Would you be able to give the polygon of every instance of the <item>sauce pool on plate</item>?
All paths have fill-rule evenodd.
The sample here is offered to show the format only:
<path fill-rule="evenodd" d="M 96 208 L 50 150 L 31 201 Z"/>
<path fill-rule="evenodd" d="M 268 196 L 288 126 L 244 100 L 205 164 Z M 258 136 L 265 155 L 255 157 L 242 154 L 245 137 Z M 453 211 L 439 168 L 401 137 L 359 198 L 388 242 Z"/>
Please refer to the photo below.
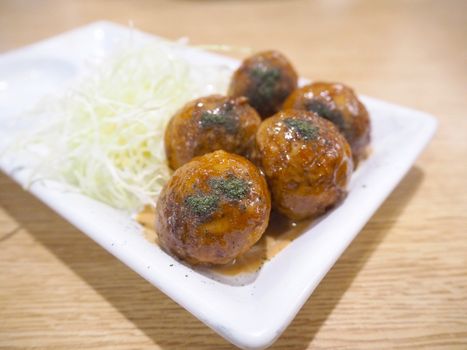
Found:
<path fill-rule="evenodd" d="M 312 220 L 306 220 L 296 223 L 292 222 L 279 214 L 272 212 L 269 224 L 266 231 L 258 242 L 248 251 L 229 264 L 209 267 L 214 272 L 231 276 L 246 273 L 252 273 L 260 269 L 263 263 L 271 259 L 281 251 L 296 238 L 310 227 Z M 146 206 L 142 211 L 137 214 L 136 221 L 143 226 L 145 238 L 151 243 L 158 244 L 157 234 L 154 227 L 155 209 L 151 206 Z"/>

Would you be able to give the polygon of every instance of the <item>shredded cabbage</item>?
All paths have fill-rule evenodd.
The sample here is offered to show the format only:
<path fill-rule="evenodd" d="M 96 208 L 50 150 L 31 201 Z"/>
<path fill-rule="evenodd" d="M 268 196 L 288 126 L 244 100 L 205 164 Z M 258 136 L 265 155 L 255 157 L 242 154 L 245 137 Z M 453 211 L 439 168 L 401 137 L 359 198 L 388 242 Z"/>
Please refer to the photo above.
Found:
<path fill-rule="evenodd" d="M 165 156 L 163 137 L 166 124 L 173 114 L 188 100 L 210 93 L 225 93 L 231 72 L 226 66 L 207 66 L 191 64 L 173 49 L 180 45 L 168 43 L 154 43 L 143 47 L 124 49 L 103 62 L 93 73 L 88 75 L 59 98 L 49 100 L 41 105 L 39 114 L 33 114 L 33 118 L 39 118 L 40 128 L 31 133 L 21 136 L 21 148 L 33 153 L 38 160 L 33 179 L 53 179 L 74 186 L 82 193 L 117 208 L 135 211 L 147 204 L 152 204 L 170 175 Z"/>

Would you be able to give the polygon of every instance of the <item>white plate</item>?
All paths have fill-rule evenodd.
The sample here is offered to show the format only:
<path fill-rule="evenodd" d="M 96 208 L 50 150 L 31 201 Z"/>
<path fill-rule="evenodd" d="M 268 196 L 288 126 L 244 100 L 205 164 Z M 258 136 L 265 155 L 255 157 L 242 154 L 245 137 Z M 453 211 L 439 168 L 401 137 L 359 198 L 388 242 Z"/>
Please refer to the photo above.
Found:
<path fill-rule="evenodd" d="M 352 178 L 348 196 L 344 202 L 298 238 L 279 254 L 264 265 L 262 269 L 245 284 L 225 282 L 193 270 L 189 267 L 179 263 L 144 238 L 140 228 L 127 214 L 81 195 L 61 192 L 42 184 L 32 185 L 31 192 L 87 235 L 226 339 L 240 347 L 256 349 L 266 347 L 275 341 L 288 325 L 328 271 L 365 224 L 406 173 L 434 133 L 438 122 L 430 115 L 370 98 L 361 97 L 370 112 L 373 128 L 372 154 L 358 169 Z M 128 28 L 105 22 L 98 22 L 28 47 L 0 56 L 0 143 L 7 138 L 4 123 L 21 111 L 33 105 L 41 96 L 63 86 L 82 72 L 86 60 L 100 57 L 113 49 L 124 38 L 128 37 Z M 190 58 L 207 62 L 220 62 L 231 66 L 237 64 L 231 59 L 187 48 Z M 3 158 L 0 163 L 0 168 L 20 183 L 25 183 L 24 172 L 12 172 L 12 164 Z M 137 32 L 138 40 L 146 40 L 152 36 Z"/>

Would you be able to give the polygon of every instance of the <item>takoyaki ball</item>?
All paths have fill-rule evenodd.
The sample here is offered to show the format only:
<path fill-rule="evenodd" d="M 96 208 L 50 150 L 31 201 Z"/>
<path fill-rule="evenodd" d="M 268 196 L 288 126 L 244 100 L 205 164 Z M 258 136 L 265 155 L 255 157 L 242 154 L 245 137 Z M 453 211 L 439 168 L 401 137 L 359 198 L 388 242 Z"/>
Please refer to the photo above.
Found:
<path fill-rule="evenodd" d="M 256 132 L 261 120 L 255 110 L 247 104 L 247 99 L 243 97 L 230 97 L 218 95 L 212 95 L 207 97 L 199 98 L 188 103 L 177 113 L 173 116 L 165 131 L 165 149 L 169 165 L 172 169 L 176 169 L 189 161 L 194 157 L 222 149 L 228 152 L 240 154 L 248 157 L 253 146 Z"/>
<path fill-rule="evenodd" d="M 262 118 L 269 117 L 278 111 L 285 100 L 297 86 L 298 77 L 293 67 L 286 58 L 280 53 L 276 51 L 266 51 L 254 55 L 244 60 L 240 67 L 235 71 L 230 84 L 229 94 L 233 96 L 247 96 L 250 105 L 256 109 Z"/>
<path fill-rule="evenodd" d="M 251 162 L 241 156 L 221 151 L 217 151 L 196 158 L 176 170 L 168 183 L 164 187 L 156 205 L 156 229 L 160 244 L 165 250 L 192 264 L 226 264 L 245 252 L 260 239 L 268 224 L 271 206 L 270 196 L 265 178 Z"/>
<path fill-rule="evenodd" d="M 368 113 L 365 107 L 360 101 L 352 89 L 342 84 L 336 83 L 331 83 L 317 82 L 305 86 L 294 91 L 288 98 L 284 104 L 283 109 L 301 109 L 314 112 L 334 123 L 344 135 L 351 147 L 355 165 L 366 156 L 366 149 L 370 141 L 370 121 Z"/>
<path fill-rule="evenodd" d="M 292 220 L 299 220 L 307 218 L 313 218 L 323 213 L 330 207 L 339 202 L 346 195 L 346 188 L 352 173 L 353 165 L 350 147 L 345 139 L 332 123 L 314 113 L 301 110 L 286 110 L 278 113 L 272 117 L 263 121 L 258 131 L 256 140 L 262 169 L 266 175 L 273 201 L 273 207 Z"/>

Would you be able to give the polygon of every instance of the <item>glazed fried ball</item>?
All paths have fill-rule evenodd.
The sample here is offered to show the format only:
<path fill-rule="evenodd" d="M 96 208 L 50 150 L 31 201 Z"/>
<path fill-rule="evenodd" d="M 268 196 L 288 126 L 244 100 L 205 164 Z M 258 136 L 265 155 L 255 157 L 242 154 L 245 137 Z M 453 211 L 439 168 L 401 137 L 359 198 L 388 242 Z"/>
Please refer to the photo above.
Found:
<path fill-rule="evenodd" d="M 344 135 L 351 147 L 353 156 L 354 164 L 357 165 L 359 161 L 365 158 L 367 147 L 370 141 L 370 121 L 368 113 L 365 107 L 360 101 L 352 89 L 342 84 L 336 83 L 331 83 L 317 82 L 305 86 L 295 91 L 288 98 L 284 104 L 284 109 L 301 109 L 314 112 L 334 123 Z"/>
<path fill-rule="evenodd" d="M 188 103 L 177 113 L 173 116 L 165 131 L 165 149 L 169 165 L 172 169 L 176 169 L 189 161 L 194 157 L 222 149 L 228 152 L 241 154 L 248 157 L 253 146 L 256 132 L 261 120 L 255 110 L 248 105 L 246 97 L 229 97 L 218 95 L 212 95 L 207 97 L 199 98 Z"/>
<path fill-rule="evenodd" d="M 297 86 L 297 74 L 294 69 L 285 56 L 276 51 L 266 51 L 254 55 L 244 60 L 240 67 L 234 72 L 229 89 L 229 94 L 233 96 L 246 96 L 251 106 L 255 108 L 261 116 L 263 118 L 269 117 L 278 111 L 285 100 Z"/>
<path fill-rule="evenodd" d="M 330 207 L 339 202 L 346 195 L 346 188 L 353 170 L 353 165 L 350 148 L 346 140 L 332 123 L 314 113 L 301 110 L 286 110 L 278 113 L 272 117 L 263 121 L 257 133 L 257 144 L 261 166 L 267 178 L 273 201 L 273 207 L 291 219 L 296 220 L 315 217 L 323 213 Z"/>
<path fill-rule="evenodd" d="M 226 264 L 247 250 L 259 240 L 268 225 L 271 203 L 266 181 L 257 168 L 249 161 L 241 156 L 221 151 L 217 151 L 196 158 L 175 171 L 172 177 L 162 190 L 156 206 L 156 230 L 161 246 L 167 251 L 192 264 Z"/>

